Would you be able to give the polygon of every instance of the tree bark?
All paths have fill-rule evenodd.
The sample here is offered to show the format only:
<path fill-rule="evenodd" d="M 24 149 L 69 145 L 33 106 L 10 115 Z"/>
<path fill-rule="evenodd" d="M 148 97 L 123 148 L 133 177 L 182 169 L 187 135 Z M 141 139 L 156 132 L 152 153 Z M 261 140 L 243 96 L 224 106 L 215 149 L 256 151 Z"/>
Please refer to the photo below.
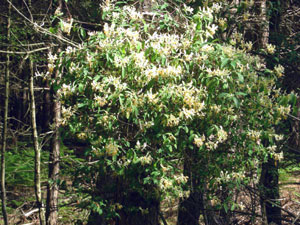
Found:
<path fill-rule="evenodd" d="M 50 88 L 48 78 L 45 82 L 44 86 L 47 90 L 44 91 L 43 101 L 42 112 L 43 120 L 40 122 L 43 124 L 41 124 L 43 132 L 47 132 L 49 129 L 50 122 L 51 118 L 51 98 L 50 91 L 48 91 Z"/>
<path fill-rule="evenodd" d="M 10 56 L 11 55 L 7 54 L 6 68 L 5 79 L 5 97 L 3 122 L 2 139 L 1 160 L 1 192 L 2 208 L 3 220 L 5 225 L 8 225 L 7 211 L 6 208 L 6 196 L 5 175 L 5 157 L 7 141 L 7 131 L 8 115 L 9 95 L 9 90 L 10 64 Z M 7 37 L 8 41 L 10 40 L 10 36 L 11 16 L 11 4 L 9 4 L 8 7 L 8 16 L 7 33 Z"/>
<path fill-rule="evenodd" d="M 43 205 L 42 201 L 41 182 L 41 150 L 39 145 L 37 129 L 36 120 L 36 108 L 35 104 L 34 87 L 33 81 L 34 79 L 34 73 L 33 62 L 31 58 L 30 61 L 30 71 L 31 73 L 29 85 L 30 95 L 31 116 L 32 132 L 35 154 L 35 180 L 34 178 L 35 184 L 35 192 L 37 205 L 39 209 L 39 213 L 40 225 L 45 225 L 45 218 Z"/>
<path fill-rule="evenodd" d="M 280 205 L 280 202 L 276 200 L 280 198 L 279 194 L 278 177 L 278 167 L 276 164 L 275 160 L 273 158 L 269 158 L 267 163 L 264 163 L 262 166 L 261 182 L 262 188 L 261 204 L 263 213 L 263 217 L 265 213 L 265 220 L 266 218 L 265 224 L 267 224 L 274 223 L 278 225 L 281 224 L 281 209 L 278 207 L 272 205 L 269 201 L 273 202 L 277 205 Z M 268 201 L 265 200 L 270 200 Z"/>
<path fill-rule="evenodd" d="M 51 142 L 51 146 L 49 160 L 49 173 L 48 177 L 51 182 L 47 184 L 47 204 L 46 211 L 47 225 L 56 225 L 58 217 L 58 195 L 59 187 L 57 182 L 59 178 L 59 174 L 60 168 L 59 164 L 60 154 L 60 141 L 61 143 L 59 128 L 60 124 L 61 112 L 61 104 L 57 98 L 57 94 L 54 94 L 53 99 L 53 121 L 55 125 L 53 136 Z M 59 79 L 57 72 L 55 77 Z"/>
<path fill-rule="evenodd" d="M 51 85 L 50 95 L 51 93 L 52 109 L 52 123 L 54 124 L 53 135 L 51 142 L 50 152 L 49 159 L 49 171 L 48 178 L 51 182 L 47 186 L 47 194 L 46 217 L 46 221 L 47 225 L 56 225 L 58 218 L 58 202 L 59 186 L 58 182 L 60 169 L 60 146 L 61 140 L 60 133 L 61 109 L 61 103 L 56 92 Z M 60 71 L 56 70 L 52 79 L 55 80 L 56 84 L 60 84 Z M 63 5 L 63 0 L 58 0 L 58 7 L 62 12 Z M 60 30 L 57 35 L 61 38 L 63 36 Z M 58 53 L 62 50 L 59 47 L 57 51 Z"/>
<path fill-rule="evenodd" d="M 261 201 L 261 211 L 263 220 L 263 224 L 276 223 L 274 224 L 281 225 L 281 209 L 278 207 L 272 205 L 269 201 L 273 202 L 280 206 L 280 202 L 276 200 L 279 199 L 279 186 L 278 182 L 279 178 L 278 167 L 276 162 L 273 158 L 269 157 L 267 161 L 262 164 L 262 168 L 260 180 L 261 190 L 262 189 L 260 203 Z M 260 22 L 259 27 L 259 47 L 265 49 L 269 42 L 270 28 L 275 29 L 276 26 L 270 24 L 269 19 L 267 15 L 267 0 L 259 0 L 258 3 L 259 12 L 260 12 L 259 18 Z M 266 67 L 269 67 L 268 62 Z"/>
<path fill-rule="evenodd" d="M 184 162 L 184 175 L 189 177 L 189 186 L 190 194 L 188 198 L 180 201 L 178 212 L 178 216 L 177 225 L 199 225 L 199 219 L 201 212 L 202 214 L 206 225 L 217 225 L 221 224 L 221 221 L 212 209 L 210 202 L 207 198 L 207 193 L 206 182 L 205 177 L 201 176 L 198 171 L 202 171 L 206 168 L 198 168 L 202 163 L 198 160 L 199 158 L 197 151 L 188 150 L 185 155 Z"/>
<path fill-rule="evenodd" d="M 107 202 L 118 203 L 123 207 L 115 212 L 119 213 L 119 217 L 115 217 L 107 220 L 107 213 L 105 207 L 103 210 L 103 214 L 100 216 L 98 212 L 92 211 L 89 217 L 88 221 L 88 225 L 105 225 L 109 224 L 122 225 L 159 225 L 159 210 L 160 203 L 159 198 L 157 193 L 158 191 L 157 187 L 153 186 L 144 186 L 145 194 L 141 194 L 141 193 L 137 191 L 132 189 L 129 181 L 120 177 L 112 176 L 111 171 L 105 171 L 99 168 L 99 175 L 96 184 L 96 189 L 93 193 L 92 199 L 96 202 L 103 199 Z"/>
<path fill-rule="evenodd" d="M 199 183 L 200 183 L 199 177 L 198 175 L 194 173 L 193 169 L 195 165 L 192 155 L 187 153 L 185 157 L 184 166 L 184 175 L 189 176 L 190 196 L 186 199 L 181 200 L 179 205 L 178 214 L 177 225 L 199 225 L 199 218 L 201 213 L 201 209 L 204 209 L 203 200 L 203 193 L 200 192 L 200 187 Z M 203 210 L 203 215 L 205 218 L 205 213 Z"/>
<path fill-rule="evenodd" d="M 266 48 L 267 45 L 269 41 L 269 19 L 267 15 L 267 0 L 259 0 L 257 1 L 259 12 L 259 33 L 259 47 L 262 48 Z"/>

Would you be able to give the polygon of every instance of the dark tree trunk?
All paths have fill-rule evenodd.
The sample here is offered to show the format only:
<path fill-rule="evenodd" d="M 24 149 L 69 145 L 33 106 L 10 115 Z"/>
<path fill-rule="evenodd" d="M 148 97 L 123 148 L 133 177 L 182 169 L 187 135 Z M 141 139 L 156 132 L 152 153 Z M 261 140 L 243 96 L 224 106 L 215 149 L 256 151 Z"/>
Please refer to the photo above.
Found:
<path fill-rule="evenodd" d="M 269 157 L 267 161 L 262 164 L 262 169 L 261 173 L 260 184 L 262 189 L 261 196 L 261 209 L 263 217 L 263 223 L 266 224 L 274 223 L 278 225 L 281 225 L 281 209 L 276 206 L 280 206 L 280 201 L 276 201 L 280 198 L 279 189 L 279 183 L 278 185 L 279 178 L 278 167 L 277 163 L 273 158 Z M 279 25 L 279 18 L 278 12 L 273 12 L 271 18 L 267 18 L 267 2 L 268 1 L 264 0 L 259 1 L 260 15 L 261 22 L 260 26 L 259 39 L 259 48 L 265 48 L 269 41 L 270 34 L 278 31 Z M 267 60 L 266 65 L 268 69 L 270 66 Z M 270 203 L 273 201 L 274 205 Z M 275 1 L 273 0 L 273 4 Z"/>
<path fill-rule="evenodd" d="M 60 150 L 61 138 L 60 134 L 61 112 L 61 103 L 58 95 L 56 91 L 52 85 L 50 92 L 51 99 L 52 113 L 52 122 L 54 125 L 53 131 L 53 135 L 51 141 L 50 151 L 49 158 L 49 172 L 48 177 L 51 182 L 47 186 L 47 195 L 46 216 L 46 225 L 56 225 L 58 221 L 58 203 L 59 185 L 57 182 L 59 178 L 60 166 Z M 61 77 L 60 73 L 57 69 L 52 77 L 58 85 L 59 85 Z M 58 9 L 62 10 L 63 6 L 63 0 L 58 0 Z M 62 38 L 62 35 L 60 30 L 57 35 Z M 58 55 L 61 51 L 60 46 L 57 51 Z M 49 96 L 47 96 L 46 102 L 49 100 Z"/>
<path fill-rule="evenodd" d="M 2 207 L 3 223 L 6 225 L 8 225 L 8 219 L 6 205 L 6 198 L 7 200 L 6 191 L 6 187 L 5 183 L 6 179 L 6 168 L 5 164 L 6 160 L 5 159 L 7 145 L 7 141 L 8 119 L 9 100 L 10 84 L 10 56 L 11 55 L 7 54 L 6 68 L 5 79 L 5 91 L 4 110 L 3 121 L 1 151 L 1 203 Z M 7 33 L 7 37 L 8 41 L 10 40 L 10 36 L 11 16 L 11 4 L 9 4 L 8 9 L 8 14 Z"/>
<path fill-rule="evenodd" d="M 205 177 L 201 176 L 198 171 L 202 171 L 206 168 L 200 168 L 202 163 L 198 161 L 197 151 L 190 150 L 186 152 L 184 164 L 184 175 L 189 177 L 189 187 L 190 193 L 189 197 L 180 201 L 178 212 L 178 216 L 177 225 L 199 225 L 199 219 L 201 212 L 202 214 L 206 225 L 217 225 L 221 224 L 220 220 L 211 207 L 210 202 L 207 198 L 207 194 Z"/>
<path fill-rule="evenodd" d="M 47 225 L 57 225 L 58 207 L 58 193 L 59 187 L 57 181 L 59 178 L 59 173 L 60 169 L 59 165 L 60 151 L 60 141 L 61 143 L 59 128 L 60 124 L 61 112 L 61 105 L 55 93 L 52 91 L 53 113 L 53 122 L 55 125 L 53 132 L 53 136 L 51 142 L 49 160 L 49 174 L 48 176 L 51 181 L 47 187 L 47 198 L 46 217 L 46 221 Z M 56 74 L 56 78 L 59 79 L 57 72 Z"/>
<path fill-rule="evenodd" d="M 121 209 L 117 210 L 119 217 L 114 217 L 110 219 L 104 218 L 108 215 L 104 208 L 103 210 L 103 214 L 99 216 L 99 213 L 92 211 L 89 217 L 88 221 L 88 225 L 94 225 L 92 224 L 103 225 L 111 224 L 120 225 L 159 225 L 159 221 L 160 203 L 158 196 L 152 193 L 158 193 L 154 186 L 144 187 L 147 193 L 142 194 L 139 192 L 132 190 L 130 183 L 127 181 L 118 177 L 113 177 L 108 172 L 105 176 L 103 172 L 99 177 L 96 185 L 97 189 L 93 198 L 94 201 L 101 199 L 105 199 L 109 202 L 117 203 L 123 206 Z"/>
<path fill-rule="evenodd" d="M 197 191 L 193 191 L 187 199 L 182 200 L 180 203 L 178 214 L 178 220 L 177 225 L 199 225 L 199 218 L 201 213 L 201 209 L 203 209 L 202 198 L 201 199 L 202 193 L 201 193 Z"/>
<path fill-rule="evenodd" d="M 278 225 L 282 224 L 281 223 L 281 209 L 275 205 L 280 206 L 280 202 L 275 200 L 280 198 L 279 192 L 278 179 L 278 165 L 277 167 L 276 162 L 273 158 L 269 158 L 267 162 L 262 165 L 261 180 L 260 179 L 262 191 L 261 196 L 261 204 L 262 210 L 266 215 L 267 223 L 269 224 L 273 222 L 274 223 Z M 273 201 L 274 205 L 271 203 Z"/>
<path fill-rule="evenodd" d="M 44 93 L 43 100 L 42 117 L 44 118 L 41 120 L 41 124 L 43 132 L 44 132 L 48 131 L 51 118 L 51 97 L 49 89 L 50 88 L 48 82 L 47 80 L 44 87 L 45 87 Z"/>
<path fill-rule="evenodd" d="M 204 209 L 203 199 L 203 195 L 200 191 L 200 180 L 199 175 L 194 172 L 195 167 L 195 160 L 193 160 L 197 157 L 193 157 L 194 152 L 189 152 L 185 155 L 184 168 L 184 175 L 189 176 L 189 185 L 190 193 L 189 197 L 180 201 L 178 212 L 178 216 L 177 225 L 199 225 L 199 218 L 201 213 L 201 209 Z M 205 218 L 205 213 L 203 210 L 203 214 Z"/>

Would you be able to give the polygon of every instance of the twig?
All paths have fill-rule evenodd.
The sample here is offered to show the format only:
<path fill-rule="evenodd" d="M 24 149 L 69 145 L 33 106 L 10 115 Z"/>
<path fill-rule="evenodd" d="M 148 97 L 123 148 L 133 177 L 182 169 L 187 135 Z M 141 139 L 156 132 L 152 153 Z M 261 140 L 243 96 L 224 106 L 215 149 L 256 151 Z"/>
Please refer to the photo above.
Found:
<path fill-rule="evenodd" d="M 298 220 L 300 216 L 300 212 L 297 217 L 297 219 L 296 217 L 292 224 L 293 225 L 294 225 L 297 220 Z"/>
<path fill-rule="evenodd" d="M 0 50 L 0 53 L 11 54 L 30 54 L 41 51 L 47 50 L 51 48 L 51 46 L 47 47 L 45 47 L 32 50 L 28 51 L 8 51 Z"/>
<path fill-rule="evenodd" d="M 26 213 L 24 213 L 24 212 L 21 208 L 21 210 L 23 217 L 25 217 L 26 218 L 39 211 L 39 209 L 37 208 L 35 209 L 34 209 Z"/>
<path fill-rule="evenodd" d="M 294 116 L 290 114 L 287 114 L 288 116 L 298 121 L 300 121 L 300 118 Z"/>
<path fill-rule="evenodd" d="M 159 216 L 160 216 L 164 225 L 168 225 L 162 213 L 160 212 L 159 211 Z"/>

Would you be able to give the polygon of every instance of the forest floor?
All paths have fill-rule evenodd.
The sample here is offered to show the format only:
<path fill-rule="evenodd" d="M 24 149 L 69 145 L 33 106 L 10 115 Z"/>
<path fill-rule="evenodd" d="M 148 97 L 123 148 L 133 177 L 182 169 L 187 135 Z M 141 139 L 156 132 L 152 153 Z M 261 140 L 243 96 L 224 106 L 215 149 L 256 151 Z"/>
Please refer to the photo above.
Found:
<path fill-rule="evenodd" d="M 288 173 L 281 174 L 280 188 L 281 204 L 282 209 L 287 211 L 283 213 L 286 214 L 289 212 L 293 213 L 295 217 L 293 221 L 294 223 L 298 222 L 299 224 L 300 220 L 300 171 L 292 171 Z"/>
<path fill-rule="evenodd" d="M 31 211 L 35 209 L 34 202 L 34 192 L 32 188 L 24 187 L 17 185 L 7 194 L 10 202 L 9 213 L 9 224 L 26 224 L 31 225 L 38 224 L 37 212 Z M 290 172 L 282 171 L 280 174 L 280 197 L 283 217 L 289 219 L 296 224 L 296 222 L 300 223 L 300 170 L 295 171 L 288 171 Z M 88 212 L 83 210 L 79 210 L 75 208 L 76 203 L 76 199 L 66 195 L 64 191 L 61 192 L 60 204 L 63 205 L 59 210 L 59 224 L 63 225 L 76 224 L 76 221 L 85 221 L 88 217 Z M 168 225 L 176 225 L 177 219 L 178 201 L 174 201 L 170 203 L 163 202 L 161 209 L 164 217 Z M 261 224 L 261 220 L 258 218 L 251 223 L 246 223 L 250 219 L 244 216 L 236 216 L 234 224 L 254 224 L 252 225 Z M 243 195 L 245 205 L 247 202 L 246 191 L 245 194 L 241 193 L 238 195 Z M 256 213 L 260 214 L 259 204 L 257 204 Z M 25 217 L 27 212 L 33 212 L 32 215 Z M 3 224 L 0 213 L 0 225 Z M 290 222 L 283 222 L 283 224 L 293 224 Z M 249 204 L 251 199 L 248 196 Z M 23 202 L 22 204 L 18 204 L 18 202 Z M 204 224 L 202 220 L 200 225 Z"/>
<path fill-rule="evenodd" d="M 281 170 L 280 175 L 280 180 L 279 184 L 280 190 L 280 199 L 282 210 L 282 216 L 285 218 L 291 219 L 293 223 L 285 221 L 282 222 L 283 225 L 293 224 L 291 223 L 297 224 L 296 222 L 300 223 L 300 171 L 297 167 L 295 171 L 289 171 Z M 163 214 L 168 225 L 176 225 L 177 219 L 178 201 L 171 204 L 163 204 L 161 208 L 162 208 Z M 260 218 L 256 218 L 256 220 L 249 224 L 249 218 L 245 218 L 248 216 L 237 216 L 237 218 L 233 218 L 235 222 L 232 224 L 239 225 L 248 224 L 257 225 L 262 223 Z M 251 204 L 249 193 L 243 192 L 238 194 L 242 196 L 244 204 L 247 205 Z M 257 202 L 255 213 L 260 214 L 260 209 L 259 202 Z M 204 225 L 203 219 L 200 223 L 200 225 Z M 288 213 L 294 214 L 292 215 Z"/>

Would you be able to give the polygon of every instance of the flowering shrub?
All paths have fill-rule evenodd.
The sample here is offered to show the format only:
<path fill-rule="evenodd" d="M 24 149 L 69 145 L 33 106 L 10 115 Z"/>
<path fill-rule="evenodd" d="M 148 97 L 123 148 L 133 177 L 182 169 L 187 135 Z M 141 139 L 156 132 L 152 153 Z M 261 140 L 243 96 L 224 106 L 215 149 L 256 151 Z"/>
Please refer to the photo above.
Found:
<path fill-rule="evenodd" d="M 276 151 L 276 140 L 283 138 L 275 132 L 274 126 L 287 116 L 290 109 L 286 104 L 290 96 L 282 95 L 275 85 L 274 77 L 258 76 L 263 70 L 258 58 L 247 53 L 250 47 L 246 45 L 238 49 L 234 45 L 217 43 L 213 38 L 218 28 L 219 19 L 213 14 L 220 9 L 220 5 L 215 4 L 210 8 L 203 8 L 193 15 L 191 9 L 185 5 L 175 18 L 170 14 L 161 14 L 159 5 L 153 12 L 140 12 L 131 6 L 118 7 L 110 2 L 102 7 L 106 22 L 102 32 L 91 32 L 87 42 L 77 49 L 69 47 L 59 58 L 59 69 L 63 71 L 61 85 L 59 92 L 63 105 L 62 114 L 62 125 L 73 135 L 90 145 L 90 149 L 86 153 L 97 162 L 85 166 L 81 173 L 85 174 L 82 179 L 89 183 L 98 183 L 96 176 L 100 171 L 114 177 L 121 177 L 125 183 L 129 183 L 127 191 L 135 190 L 146 198 L 154 197 L 148 191 L 150 186 L 158 192 L 155 197 L 160 200 L 173 195 L 183 197 L 188 194 L 182 188 L 189 178 L 183 174 L 183 160 L 187 151 L 196 151 L 195 156 L 199 163 L 199 176 L 210 180 L 211 190 L 229 182 L 236 183 L 249 179 L 244 171 L 254 168 L 269 155 L 279 159 L 283 156 Z M 98 200 L 98 213 L 104 213 L 100 208 L 116 210 L 115 204 L 122 208 L 118 200 L 103 196 Z M 282 76 L 282 67 L 276 67 L 273 75 Z"/>

